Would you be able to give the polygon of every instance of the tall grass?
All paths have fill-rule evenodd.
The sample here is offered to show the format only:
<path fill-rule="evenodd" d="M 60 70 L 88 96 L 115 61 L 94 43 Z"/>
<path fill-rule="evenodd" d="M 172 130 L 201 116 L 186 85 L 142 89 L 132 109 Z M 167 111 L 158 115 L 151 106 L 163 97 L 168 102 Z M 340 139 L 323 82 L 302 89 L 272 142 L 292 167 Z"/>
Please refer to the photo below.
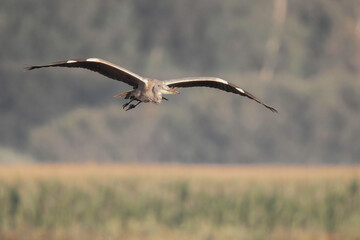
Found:
<path fill-rule="evenodd" d="M 46 239 L 230 239 L 352 239 L 360 237 L 360 209 L 359 170 L 343 169 L 249 168 L 200 167 L 164 166 L 107 166 L 55 165 L 53 166 L 2 167 L 0 178 L 0 239 Z"/>

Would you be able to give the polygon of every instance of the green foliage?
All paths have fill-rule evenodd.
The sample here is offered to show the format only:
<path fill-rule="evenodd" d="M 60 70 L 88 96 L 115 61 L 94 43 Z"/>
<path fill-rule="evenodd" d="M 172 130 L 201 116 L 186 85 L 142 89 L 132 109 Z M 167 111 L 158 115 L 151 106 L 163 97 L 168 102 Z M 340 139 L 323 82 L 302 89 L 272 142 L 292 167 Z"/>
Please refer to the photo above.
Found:
<path fill-rule="evenodd" d="M 146 228 L 150 222 L 153 229 L 149 234 L 155 236 L 161 235 L 160 231 L 182 232 L 183 236 L 201 236 L 203 230 L 209 235 L 215 234 L 215 239 L 222 239 L 227 236 L 216 235 L 215 232 L 228 229 L 227 239 L 235 239 L 239 231 L 249 239 L 263 239 L 267 236 L 276 236 L 276 229 L 282 229 L 286 232 L 301 231 L 305 234 L 314 232 L 334 234 L 340 239 L 347 239 L 352 234 L 359 234 L 358 227 L 360 216 L 359 208 L 360 198 L 357 190 L 358 180 L 331 182 L 322 181 L 315 183 L 307 184 L 300 181 L 292 183 L 274 182 L 266 184 L 252 183 L 241 183 L 235 180 L 218 182 L 213 181 L 211 185 L 200 180 L 170 179 L 158 182 L 148 178 L 146 182 L 138 178 L 126 178 L 101 181 L 90 180 L 81 184 L 70 184 L 57 179 L 25 182 L 21 180 L 11 183 L 1 181 L 0 186 L 0 233 L 29 228 L 33 231 L 52 231 L 56 229 L 60 234 L 65 234 L 65 230 L 76 226 L 78 232 L 85 234 L 88 229 L 95 234 L 103 233 L 108 235 L 114 232 L 131 234 L 145 229 L 133 229 L 134 224 Z M 56 235 L 50 235 L 48 239 L 53 239 Z M 209 230 L 203 229 L 206 224 Z"/>

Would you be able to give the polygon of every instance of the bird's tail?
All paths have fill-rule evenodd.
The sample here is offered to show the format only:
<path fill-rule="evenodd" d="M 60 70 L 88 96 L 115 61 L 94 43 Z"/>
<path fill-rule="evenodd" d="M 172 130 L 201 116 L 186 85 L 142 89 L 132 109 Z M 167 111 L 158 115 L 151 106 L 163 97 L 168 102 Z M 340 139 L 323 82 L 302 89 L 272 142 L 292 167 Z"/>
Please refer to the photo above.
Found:
<path fill-rule="evenodd" d="M 114 96 L 114 97 L 119 98 L 125 97 L 125 99 L 128 99 L 129 98 L 132 91 L 126 91 L 128 92 L 124 92 Z"/>

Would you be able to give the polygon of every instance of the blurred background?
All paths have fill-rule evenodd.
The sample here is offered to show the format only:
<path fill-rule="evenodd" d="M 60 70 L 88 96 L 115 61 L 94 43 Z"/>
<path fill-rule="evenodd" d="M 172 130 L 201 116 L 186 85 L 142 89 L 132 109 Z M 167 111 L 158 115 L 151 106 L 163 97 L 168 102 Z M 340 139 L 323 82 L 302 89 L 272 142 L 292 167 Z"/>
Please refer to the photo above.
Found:
<path fill-rule="evenodd" d="M 359 79 L 360 53 L 360 6 L 358 1 L 309 0 L 301 1 L 276 0 L 272 1 L 258 0 L 191 1 L 187 0 L 178 2 L 159 0 L 88 1 L 2 0 L 0 4 L 0 35 L 1 42 L 0 65 L 0 162 L 8 161 L 135 162 L 162 162 L 252 164 L 352 164 L 360 162 L 360 83 Z M 111 97 L 131 87 L 85 70 L 73 69 L 45 69 L 29 72 L 23 70 L 25 66 L 70 59 L 98 57 L 122 66 L 140 75 L 162 79 L 192 76 L 215 76 L 223 78 L 240 86 L 279 110 L 279 114 L 274 114 L 248 99 L 212 89 L 193 88 L 181 90 L 181 95 L 173 96 L 161 105 L 144 104 L 132 111 L 124 112 L 121 107 L 125 101 Z"/>
<path fill-rule="evenodd" d="M 169 1 L 163 0 L 75 0 L 0 0 L 0 164 L 0 195 L 0 240 L 7 240 L 69 240 L 135 239 L 148 240 L 173 239 L 177 240 L 276 239 L 324 239 L 329 240 L 360 239 L 360 167 L 360 64 L 360 5 L 358 0 L 196 0 Z M 111 97 L 131 87 L 87 70 L 58 68 L 24 71 L 26 66 L 89 57 L 101 58 L 128 69 L 142 76 L 163 79 L 197 76 L 217 76 L 234 83 L 280 111 L 277 115 L 249 99 L 208 88 L 181 89 L 181 95 L 171 96 L 160 105 L 143 104 L 127 113 L 121 108 L 125 101 Z"/>

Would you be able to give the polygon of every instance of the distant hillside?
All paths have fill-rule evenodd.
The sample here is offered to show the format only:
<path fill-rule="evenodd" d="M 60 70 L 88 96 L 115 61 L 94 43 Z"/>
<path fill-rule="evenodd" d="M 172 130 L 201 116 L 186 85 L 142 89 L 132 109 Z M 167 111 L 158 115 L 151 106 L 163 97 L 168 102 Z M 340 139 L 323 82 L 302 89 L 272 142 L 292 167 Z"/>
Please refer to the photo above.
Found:
<path fill-rule="evenodd" d="M 19 151 L 24 158 L 45 161 L 133 161 L 241 163 L 287 163 L 291 164 L 346 163 L 359 163 L 360 120 L 360 6 L 358 1 L 309 0 L 299 1 L 233 0 L 167 1 L 163 0 L 91 1 L 1 0 L 0 5 L 0 36 L 2 48 L 0 58 L 0 151 Z M 99 57 L 128 68 L 141 75 L 162 79 L 189 76 L 219 76 L 239 85 L 280 110 L 278 115 L 273 114 L 246 99 L 208 89 L 188 89 L 159 106 L 145 104 L 129 113 L 122 110 L 120 100 L 110 97 L 128 88 L 127 86 L 86 71 L 65 69 L 49 69 L 30 72 L 22 71 L 26 65 L 83 57 Z M 262 74 L 269 68 L 275 74 L 269 78 Z M 281 18 L 274 6 L 280 6 Z"/>

